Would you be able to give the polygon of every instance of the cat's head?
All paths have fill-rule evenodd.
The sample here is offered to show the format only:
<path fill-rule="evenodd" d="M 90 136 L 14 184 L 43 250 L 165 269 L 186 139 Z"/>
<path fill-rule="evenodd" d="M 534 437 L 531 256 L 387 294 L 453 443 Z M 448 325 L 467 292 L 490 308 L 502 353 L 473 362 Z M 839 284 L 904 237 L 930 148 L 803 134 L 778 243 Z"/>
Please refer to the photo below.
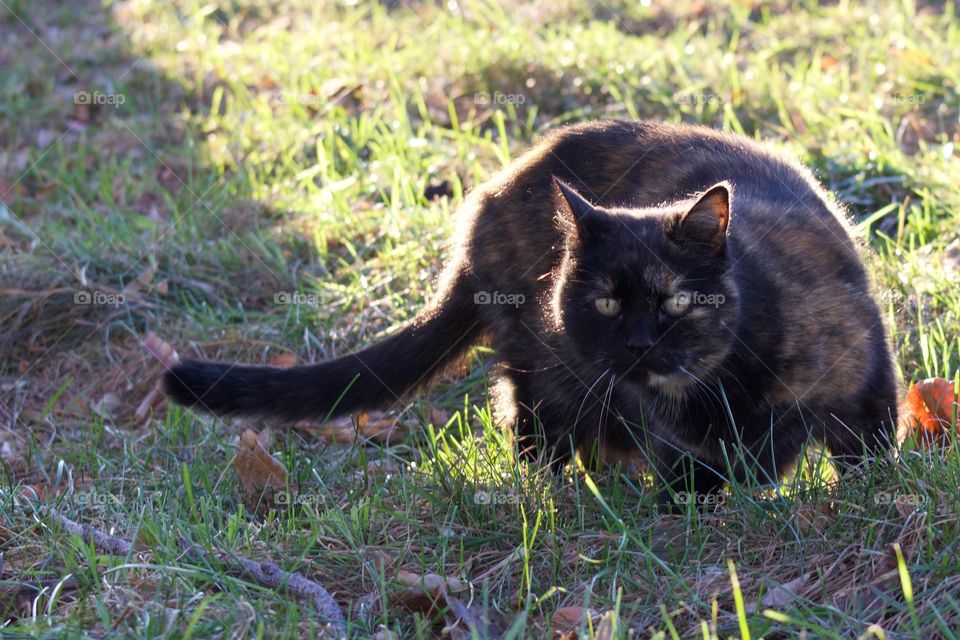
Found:
<path fill-rule="evenodd" d="M 728 183 L 719 183 L 694 198 L 650 209 L 606 209 L 592 205 L 571 187 L 554 178 L 557 219 L 565 238 L 564 257 L 556 278 L 552 303 L 554 319 L 585 360 L 653 391 L 682 395 L 694 382 L 693 377 L 707 378 L 731 350 L 737 316 L 737 289 L 729 273 L 727 230 L 730 217 L 732 188 Z"/>

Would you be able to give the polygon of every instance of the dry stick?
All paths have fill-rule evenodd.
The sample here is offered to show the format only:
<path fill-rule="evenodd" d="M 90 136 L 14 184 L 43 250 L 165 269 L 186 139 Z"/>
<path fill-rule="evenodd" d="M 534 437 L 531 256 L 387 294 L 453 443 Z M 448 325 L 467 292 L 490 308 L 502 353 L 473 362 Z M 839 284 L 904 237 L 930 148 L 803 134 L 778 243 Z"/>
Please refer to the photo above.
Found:
<path fill-rule="evenodd" d="M 249 578 L 262 586 L 273 589 L 284 588 L 295 596 L 311 601 L 318 614 L 327 621 L 329 628 L 337 637 L 346 637 L 346 624 L 341 610 L 329 592 L 321 585 L 308 579 L 298 572 L 288 573 L 272 562 L 256 562 L 242 557 L 230 558 L 221 557 L 218 553 L 218 560 L 222 561 L 230 572 Z M 88 524 L 82 525 L 59 513 L 56 509 L 47 508 L 45 512 L 60 521 L 65 530 L 80 537 L 86 541 L 92 540 L 95 548 L 104 553 L 121 556 L 129 555 L 133 549 L 132 543 L 125 539 L 107 534 Z M 203 550 L 194 545 L 185 550 L 187 556 L 195 560 L 202 560 L 206 555 Z"/>
<path fill-rule="evenodd" d="M 33 581 L 0 580 L 0 594 L 34 594 L 43 590 L 54 588 L 60 585 L 60 592 L 71 591 L 79 588 L 79 581 L 74 578 L 68 578 L 66 581 L 58 578 Z"/>

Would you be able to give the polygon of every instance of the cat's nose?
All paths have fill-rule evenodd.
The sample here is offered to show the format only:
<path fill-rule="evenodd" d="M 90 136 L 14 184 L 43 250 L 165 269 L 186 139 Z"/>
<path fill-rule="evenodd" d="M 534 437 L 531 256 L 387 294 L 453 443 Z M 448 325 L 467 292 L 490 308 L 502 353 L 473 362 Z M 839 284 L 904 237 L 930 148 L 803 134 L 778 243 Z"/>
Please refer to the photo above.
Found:
<path fill-rule="evenodd" d="M 652 347 L 654 343 L 650 326 L 645 322 L 638 322 L 632 328 L 627 338 L 627 347 L 637 355 L 641 355 Z"/>
<path fill-rule="evenodd" d="M 639 333 L 635 333 L 627 339 L 627 347 L 632 350 L 635 354 L 640 355 L 649 350 L 653 345 L 653 341 L 649 334 Z"/>

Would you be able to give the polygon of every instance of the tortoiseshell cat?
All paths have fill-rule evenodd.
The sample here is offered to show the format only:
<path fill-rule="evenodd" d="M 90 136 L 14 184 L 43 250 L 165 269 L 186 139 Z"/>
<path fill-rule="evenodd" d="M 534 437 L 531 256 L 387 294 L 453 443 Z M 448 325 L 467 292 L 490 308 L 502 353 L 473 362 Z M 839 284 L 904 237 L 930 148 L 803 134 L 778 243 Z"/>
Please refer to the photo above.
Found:
<path fill-rule="evenodd" d="M 498 414 L 515 432 L 526 454 L 544 453 L 556 465 L 595 445 L 612 450 L 653 452 L 658 478 L 678 491 L 714 491 L 728 478 L 755 474 L 762 482 L 775 482 L 793 463 L 811 435 L 847 464 L 883 452 L 890 444 L 896 417 L 896 380 L 883 324 L 846 221 L 805 168 L 749 140 L 699 127 L 628 121 L 603 121 L 562 128 L 470 194 L 459 212 L 459 227 L 434 300 L 410 325 L 364 350 L 320 364 L 283 369 L 194 361 L 178 365 L 166 376 L 166 392 L 177 402 L 216 413 L 305 420 L 389 405 L 432 379 L 480 341 L 489 340 L 499 363 Z"/>

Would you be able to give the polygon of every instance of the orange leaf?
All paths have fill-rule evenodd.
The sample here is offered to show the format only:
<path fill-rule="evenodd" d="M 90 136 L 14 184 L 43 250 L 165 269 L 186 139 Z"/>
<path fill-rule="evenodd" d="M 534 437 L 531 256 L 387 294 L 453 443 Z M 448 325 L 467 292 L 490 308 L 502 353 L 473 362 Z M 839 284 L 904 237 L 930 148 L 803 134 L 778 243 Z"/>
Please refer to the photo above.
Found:
<path fill-rule="evenodd" d="M 903 415 L 898 433 L 898 440 L 901 442 L 912 433 L 916 433 L 922 447 L 929 449 L 935 445 L 944 446 L 950 442 L 950 432 L 954 427 L 953 422 L 957 406 L 957 398 L 953 383 L 943 378 L 929 378 L 911 385 L 906 397 Z"/>
<path fill-rule="evenodd" d="M 269 360 L 268 365 L 281 368 L 289 368 L 295 366 L 297 363 L 297 359 L 296 354 L 288 352 L 277 355 Z"/>
<path fill-rule="evenodd" d="M 254 509 L 258 506 L 273 502 L 274 493 L 285 491 L 287 481 L 287 471 L 281 462 L 272 456 L 265 447 L 269 445 L 269 432 L 265 430 L 259 434 L 251 429 L 246 429 L 240 437 L 239 450 L 231 463 L 240 478 L 241 486 L 241 497 L 247 506 Z"/>

